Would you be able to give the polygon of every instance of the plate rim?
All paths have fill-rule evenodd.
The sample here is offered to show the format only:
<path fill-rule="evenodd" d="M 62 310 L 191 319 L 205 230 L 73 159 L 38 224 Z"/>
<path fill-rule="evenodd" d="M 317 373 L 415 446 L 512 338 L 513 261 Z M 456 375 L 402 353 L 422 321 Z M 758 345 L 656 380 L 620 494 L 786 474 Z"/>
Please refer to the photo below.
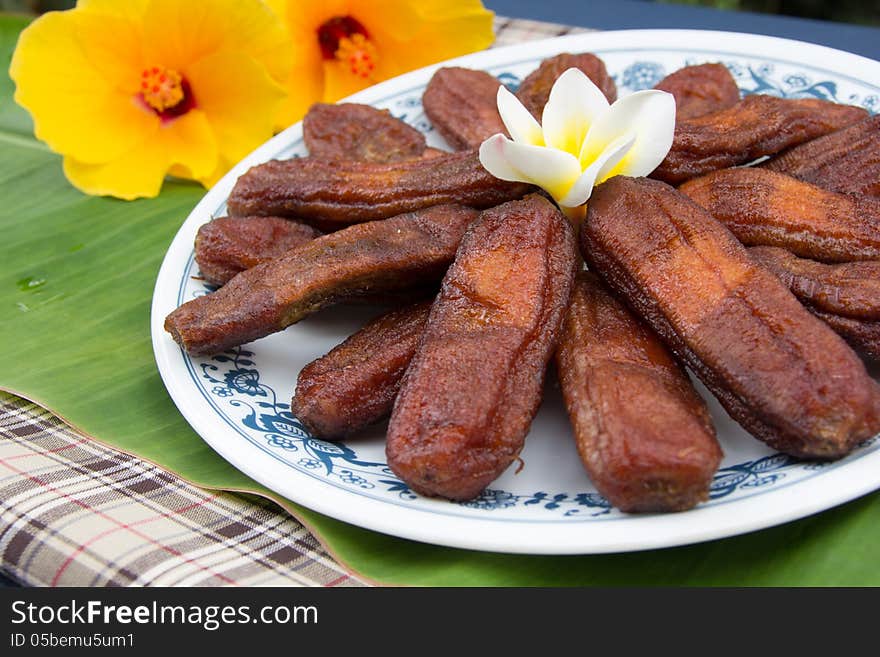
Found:
<path fill-rule="evenodd" d="M 483 518 L 442 515 L 443 535 L 431 529 L 437 515 L 421 508 L 396 507 L 390 515 L 387 501 L 359 496 L 354 504 L 350 492 L 317 482 L 296 481 L 296 491 L 289 484 L 301 474 L 272 462 L 270 457 L 225 444 L 222 433 L 214 435 L 216 418 L 202 415 L 185 402 L 193 393 L 182 379 L 171 375 L 186 364 L 185 354 L 163 330 L 164 317 L 169 311 L 164 283 L 192 250 L 192 239 L 208 212 L 222 205 L 237 177 L 251 166 L 267 159 L 301 136 L 301 121 L 262 144 L 238 163 L 204 195 L 182 223 L 165 254 L 156 279 L 151 306 L 151 340 L 157 367 L 172 401 L 196 433 L 223 458 L 257 482 L 293 502 L 343 522 L 390 535 L 443 546 L 494 552 L 533 554 L 589 554 L 638 551 L 690 544 L 743 534 L 811 515 L 857 498 L 880 487 L 880 480 L 870 481 L 871 468 L 880 465 L 880 450 L 864 454 L 846 465 L 817 475 L 808 486 L 824 491 L 804 501 L 797 484 L 772 491 L 775 513 L 767 513 L 765 495 L 736 500 L 737 513 L 721 510 L 719 505 L 698 507 L 682 513 L 627 516 L 624 523 L 604 523 L 601 532 L 591 532 L 582 524 L 560 522 L 562 534 L 580 526 L 585 536 L 549 544 L 545 532 L 489 531 Z M 639 38 L 651 44 L 643 47 L 655 51 L 663 48 L 651 40 L 667 41 L 688 38 L 707 41 L 704 47 L 720 54 L 736 41 L 735 57 L 771 58 L 759 49 L 746 50 L 745 40 L 772 50 L 795 47 L 809 51 L 808 61 L 784 61 L 827 70 L 827 57 L 851 59 L 852 64 L 872 67 L 872 81 L 865 81 L 865 72 L 860 69 L 860 79 L 830 70 L 834 75 L 880 87 L 880 62 L 825 46 L 784 38 L 725 31 L 648 29 L 585 32 L 482 51 L 438 63 L 387 80 L 340 101 L 370 103 L 396 89 L 401 93 L 415 82 L 422 87 L 436 68 L 455 65 L 485 68 L 512 62 L 510 56 L 528 47 L 531 60 L 575 46 L 581 50 L 601 49 L 601 42 Z M 494 530 L 503 525 L 510 529 L 537 525 L 529 519 L 508 519 L 487 524 Z M 700 43 L 670 49 L 681 53 L 700 49 Z M 444 501 L 422 499 L 431 506 L 449 504 Z M 787 498 L 796 498 L 797 504 L 786 504 Z"/>

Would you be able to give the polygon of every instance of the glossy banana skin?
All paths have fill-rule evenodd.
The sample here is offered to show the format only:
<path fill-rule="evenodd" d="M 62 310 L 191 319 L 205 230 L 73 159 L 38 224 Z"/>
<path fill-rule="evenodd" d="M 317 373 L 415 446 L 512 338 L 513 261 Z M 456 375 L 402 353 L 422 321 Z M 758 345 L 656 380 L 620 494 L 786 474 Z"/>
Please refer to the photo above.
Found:
<path fill-rule="evenodd" d="M 539 122 L 542 120 L 542 113 L 550 94 L 550 90 L 558 77 L 569 68 L 577 68 L 587 75 L 602 92 L 611 104 L 617 99 L 617 89 L 614 81 L 608 73 L 604 62 L 593 53 L 563 53 L 542 61 L 538 68 L 523 79 L 516 93 L 517 97 Z"/>
<path fill-rule="evenodd" d="M 530 185 L 502 181 L 489 174 L 480 164 L 477 152 L 473 150 L 442 155 L 430 158 L 382 164 L 347 161 L 331 161 L 308 157 L 271 161 L 254 167 L 239 178 L 228 200 L 228 208 L 231 215 L 270 215 L 295 217 L 324 230 L 336 230 L 352 224 L 381 219 L 438 205 L 454 203 L 482 209 L 521 197 L 533 189 Z"/>
<path fill-rule="evenodd" d="M 303 120 L 303 138 L 311 156 L 331 160 L 339 159 L 383 163 L 421 158 L 426 148 L 425 137 L 421 132 L 404 122 L 392 116 L 388 110 L 380 110 L 371 106 L 353 103 L 330 104 L 316 103 L 309 110 Z"/>
<path fill-rule="evenodd" d="M 339 439 L 356 433 L 390 414 L 404 374 L 422 337 L 432 302 L 423 302 L 391 311 L 370 322 L 324 356 L 314 361 L 301 370 L 291 406 L 292 412 L 313 435 L 326 439 Z"/>
<path fill-rule="evenodd" d="M 875 115 L 847 127 L 793 148 L 761 164 L 761 167 L 785 174 L 834 192 L 860 194 L 880 197 L 880 115 Z"/>
<path fill-rule="evenodd" d="M 875 362 L 880 362 L 880 321 L 872 320 L 858 319 L 826 312 L 805 304 L 810 311 L 836 332 L 866 359 Z"/>
<path fill-rule="evenodd" d="M 780 279 L 804 305 L 811 312 L 827 324 L 865 358 L 874 361 L 880 361 L 880 261 L 870 261 L 835 264 L 830 265 L 798 257 L 783 249 L 772 247 L 751 247 L 749 251 L 750 256 Z"/>
<path fill-rule="evenodd" d="M 844 262 L 880 259 L 880 199 L 831 192 L 774 171 L 753 167 L 741 167 L 714 172 L 683 184 L 680 189 L 726 226 L 746 245 L 782 247 L 799 256 L 827 262 Z"/>
<path fill-rule="evenodd" d="M 708 63 L 684 67 L 674 72 L 660 82 L 653 88 L 673 94 L 676 102 L 676 121 L 692 118 L 725 109 L 734 105 L 740 100 L 740 91 L 733 77 L 724 65 L 716 63 Z"/>
<path fill-rule="evenodd" d="M 836 264 L 828 264 L 798 257 L 784 249 L 773 247 L 753 247 L 748 249 L 750 256 L 773 273 L 802 301 L 821 311 L 856 319 L 880 320 L 880 261 L 851 262 Z"/>
<path fill-rule="evenodd" d="M 641 316 L 713 392 L 731 416 L 756 437 L 776 449 L 799 457 L 828 459 L 843 456 L 880 429 L 880 392 L 858 357 L 832 330 L 809 313 L 775 276 L 755 262 L 733 235 L 712 216 L 682 193 L 659 181 L 618 176 L 599 186 L 593 194 L 581 233 L 581 251 L 591 268 Z"/>
<path fill-rule="evenodd" d="M 776 154 L 783 150 L 842 128 L 866 118 L 868 114 L 864 109 L 817 99 L 786 99 L 765 95 L 750 95 L 732 106 L 712 113 L 677 121 L 672 147 L 665 159 L 650 176 L 672 184 L 678 184 L 690 179 L 713 171 L 747 163 L 764 156 Z"/>
<path fill-rule="evenodd" d="M 240 272 L 275 257 L 304 244 L 322 235 L 317 229 L 297 221 L 285 218 L 252 216 L 254 217 L 218 217 L 200 227 L 195 240 L 195 258 L 201 274 L 206 281 L 217 286 L 223 285 Z"/>
<path fill-rule="evenodd" d="M 664 512 L 685 510 L 708 498 L 709 487 L 723 456 L 706 406 L 681 367 L 656 334 L 611 294 L 593 273 L 581 272 L 575 281 L 556 352 L 557 370 L 580 457 L 594 485 L 615 507 L 627 512 Z"/>
<path fill-rule="evenodd" d="M 508 134 L 497 108 L 497 92 L 502 83 L 488 72 L 458 67 L 444 67 L 434 73 L 423 94 L 422 102 L 425 113 L 436 130 L 454 150 L 477 149 L 484 140 L 497 133 Z"/>
<path fill-rule="evenodd" d="M 185 351 L 192 355 L 214 354 L 278 331 L 331 304 L 378 293 L 411 290 L 440 279 L 453 259 L 464 232 L 479 212 L 460 206 L 438 206 L 377 222 L 357 225 L 316 239 L 281 256 L 240 273 L 219 290 L 187 302 L 168 315 L 164 327 Z"/>
<path fill-rule="evenodd" d="M 557 208 L 542 196 L 532 194 L 524 200 L 507 203 L 483 212 L 467 233 L 432 308 L 421 343 L 405 375 L 388 428 L 386 450 L 389 466 L 413 491 L 426 495 L 465 501 L 476 496 L 509 466 L 519 453 L 541 400 L 546 366 L 553 353 L 577 265 L 573 228 Z"/>

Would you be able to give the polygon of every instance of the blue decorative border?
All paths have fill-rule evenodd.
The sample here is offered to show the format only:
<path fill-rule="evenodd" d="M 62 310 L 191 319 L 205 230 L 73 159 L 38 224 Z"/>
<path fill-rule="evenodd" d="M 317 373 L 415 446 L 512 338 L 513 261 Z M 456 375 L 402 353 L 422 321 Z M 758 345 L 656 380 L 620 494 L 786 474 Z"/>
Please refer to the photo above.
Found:
<path fill-rule="evenodd" d="M 359 458 L 356 451 L 344 443 L 333 443 L 313 438 L 289 411 L 289 404 L 279 402 L 276 392 L 262 381 L 253 353 L 240 347 L 206 359 L 192 359 L 181 351 L 181 356 L 198 390 L 229 426 L 263 452 L 296 471 L 355 494 L 409 507 L 419 497 L 384 464 Z M 715 506 L 799 483 L 875 452 L 880 446 L 876 437 L 863 444 L 855 454 L 835 463 L 804 463 L 783 454 L 774 454 L 719 469 L 710 488 L 710 504 Z M 464 503 L 450 503 L 443 515 L 474 517 L 463 509 L 490 511 L 521 506 L 552 511 L 552 519 L 516 518 L 517 522 L 558 522 L 562 519 L 607 520 L 630 518 L 615 509 L 596 492 L 569 493 L 537 491 L 524 495 L 488 487 L 479 497 Z M 730 69 L 744 94 L 767 93 L 783 97 L 813 97 L 861 105 L 873 114 L 880 110 L 880 92 L 863 96 L 851 94 L 841 101 L 837 82 L 824 79 L 815 80 L 804 73 L 788 73 L 779 78 L 771 61 L 793 66 L 803 65 L 760 57 L 765 62 L 756 66 L 732 60 L 722 62 Z M 427 134 L 434 130 L 420 108 L 422 84 L 375 101 L 379 104 L 393 101 L 394 114 Z M 620 89 L 631 91 L 652 87 L 667 74 L 661 63 L 647 60 L 634 62 L 619 73 L 612 76 Z M 187 282 L 199 276 L 191 253 L 178 290 L 178 305 L 185 301 Z M 516 89 L 520 77 L 506 70 L 496 74 L 509 88 Z M 305 151 L 301 139 L 286 146 L 278 155 L 292 156 Z M 653 48 L 645 50 L 740 56 L 740 53 Z M 499 66 L 495 70 L 538 62 L 534 57 Z M 190 294 L 197 297 L 213 290 L 204 284 Z M 621 52 L 634 53 L 641 49 L 607 49 L 596 53 Z M 793 479 L 786 477 L 796 472 L 809 474 Z M 835 73 L 822 72 L 838 79 L 849 77 Z M 863 86 L 871 86 L 853 78 L 848 78 Z M 487 517 L 508 522 L 512 519 Z M 685 64 L 698 62 L 689 58 Z M 225 203 L 216 210 L 222 213 Z"/>

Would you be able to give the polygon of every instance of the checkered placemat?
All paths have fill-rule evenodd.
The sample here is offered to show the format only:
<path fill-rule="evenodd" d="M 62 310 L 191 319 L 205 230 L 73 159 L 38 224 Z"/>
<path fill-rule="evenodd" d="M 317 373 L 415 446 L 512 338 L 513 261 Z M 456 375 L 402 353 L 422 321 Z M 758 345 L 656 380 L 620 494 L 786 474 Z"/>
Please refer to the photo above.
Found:
<path fill-rule="evenodd" d="M 276 505 L 258 497 L 204 491 L 153 465 L 97 443 L 77 433 L 44 408 L 5 393 L 0 394 L 0 555 L 5 574 L 27 585 L 113 586 L 118 585 L 359 585 L 363 583 L 335 563 L 306 529 Z"/>
<path fill-rule="evenodd" d="M 194 586 L 227 585 L 361 586 L 369 583 L 339 566 L 301 523 L 275 504 L 256 496 L 205 491 L 158 467 L 95 442 L 69 427 L 47 410 L 18 397 L 0 392 L 0 573 L 29 586 Z M 495 17 L 496 47 L 588 30 L 547 23 Z"/>

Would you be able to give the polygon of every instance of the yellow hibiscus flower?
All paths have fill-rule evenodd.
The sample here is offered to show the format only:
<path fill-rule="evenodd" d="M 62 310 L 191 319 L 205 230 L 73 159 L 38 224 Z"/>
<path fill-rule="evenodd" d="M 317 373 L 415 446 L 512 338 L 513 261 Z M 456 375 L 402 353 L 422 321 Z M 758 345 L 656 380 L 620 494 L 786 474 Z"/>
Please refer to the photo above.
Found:
<path fill-rule="evenodd" d="M 244 155 L 271 136 L 291 58 L 289 37 L 276 15 L 259 0 L 201 0 L 194 2 L 175 0 L 80 0 L 75 9 L 42 15 L 22 32 L 11 62 L 10 74 L 16 85 L 15 100 L 32 114 L 36 136 L 64 157 L 64 173 L 72 184 L 88 194 L 111 195 L 126 199 L 157 196 L 166 173 L 211 184 Z"/>
<path fill-rule="evenodd" d="M 493 42 L 492 14 L 477 0 L 266 0 L 283 19 L 290 33 L 294 51 L 287 82 L 288 96 L 281 110 L 279 125 L 285 126 L 301 118 L 313 102 L 333 102 L 380 81 L 429 64 L 486 48 Z"/>

